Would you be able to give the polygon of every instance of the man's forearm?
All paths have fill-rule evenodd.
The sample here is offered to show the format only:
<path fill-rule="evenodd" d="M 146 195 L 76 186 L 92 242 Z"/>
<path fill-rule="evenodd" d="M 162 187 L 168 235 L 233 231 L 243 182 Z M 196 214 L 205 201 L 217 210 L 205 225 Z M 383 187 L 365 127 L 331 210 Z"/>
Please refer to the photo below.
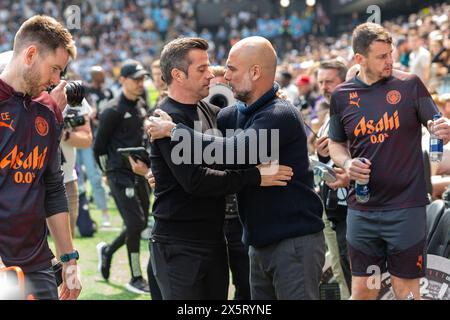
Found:
<path fill-rule="evenodd" d="M 93 141 L 93 138 L 90 126 L 89 118 L 86 115 L 85 118 L 86 123 L 82 126 L 76 128 L 68 134 L 66 142 L 72 146 L 76 148 L 87 148 L 91 146 Z M 62 139 L 66 138 L 66 134 L 64 134 Z"/>
<path fill-rule="evenodd" d="M 329 142 L 329 152 L 332 159 L 336 166 L 343 168 L 345 168 L 345 162 L 350 159 L 351 159 L 351 156 L 347 146 L 346 142 L 343 143 L 335 142 L 331 140 Z"/>
<path fill-rule="evenodd" d="M 69 139 L 65 141 L 67 142 L 72 146 L 76 148 L 82 148 L 82 149 L 90 147 L 92 144 L 92 134 L 82 131 L 72 131 L 74 132 L 70 132 Z"/>
<path fill-rule="evenodd" d="M 60 254 L 64 254 L 72 252 L 74 250 L 70 228 L 69 212 L 62 212 L 51 216 L 47 218 L 47 224 L 54 239 L 58 255 Z M 57 256 L 58 260 L 61 257 Z"/>

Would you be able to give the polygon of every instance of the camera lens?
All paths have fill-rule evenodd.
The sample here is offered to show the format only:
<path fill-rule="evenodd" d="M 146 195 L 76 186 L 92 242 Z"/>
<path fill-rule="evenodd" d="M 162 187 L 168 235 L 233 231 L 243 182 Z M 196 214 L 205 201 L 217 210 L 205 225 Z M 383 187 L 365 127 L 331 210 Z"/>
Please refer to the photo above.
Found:
<path fill-rule="evenodd" d="M 210 103 L 221 108 L 227 107 L 228 105 L 228 101 L 227 97 L 226 97 L 222 94 L 217 94 L 213 96 L 212 96 L 210 100 Z"/>
<path fill-rule="evenodd" d="M 85 97 L 85 89 L 81 82 L 82 81 L 71 81 L 73 82 L 69 82 L 66 86 L 66 91 L 67 101 L 70 106 L 77 106 L 81 105 L 82 101 Z"/>

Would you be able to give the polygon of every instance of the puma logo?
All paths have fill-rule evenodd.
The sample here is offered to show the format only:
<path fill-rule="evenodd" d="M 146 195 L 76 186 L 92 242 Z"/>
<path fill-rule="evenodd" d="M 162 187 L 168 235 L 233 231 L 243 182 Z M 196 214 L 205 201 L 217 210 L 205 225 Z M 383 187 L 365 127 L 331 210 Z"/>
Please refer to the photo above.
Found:
<path fill-rule="evenodd" d="M 357 101 L 351 100 L 349 102 L 350 105 L 353 105 L 358 107 L 359 108 L 360 108 L 359 101 L 360 103 L 360 99 L 359 97 Z"/>
<path fill-rule="evenodd" d="M 12 131 L 15 132 L 15 129 L 12 127 L 13 121 L 10 122 L 10 124 L 8 124 L 2 121 L 0 121 L 0 127 L 4 127 L 8 128 Z"/>

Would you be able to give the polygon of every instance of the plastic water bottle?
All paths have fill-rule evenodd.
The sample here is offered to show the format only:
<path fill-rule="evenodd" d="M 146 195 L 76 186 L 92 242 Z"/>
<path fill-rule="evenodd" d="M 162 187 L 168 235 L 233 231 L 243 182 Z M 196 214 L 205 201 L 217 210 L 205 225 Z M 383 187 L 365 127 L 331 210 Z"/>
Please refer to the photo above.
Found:
<path fill-rule="evenodd" d="M 439 162 L 442 160 L 443 152 L 443 140 L 438 138 L 435 134 L 431 133 L 430 134 L 430 141 L 429 156 L 431 161 L 435 162 Z M 434 115 L 433 118 L 433 122 L 437 120 L 442 116 L 439 112 L 438 114 Z"/>
<path fill-rule="evenodd" d="M 361 203 L 365 203 L 369 201 L 370 197 L 370 192 L 368 184 L 369 183 L 369 179 L 365 179 L 367 180 L 356 180 L 355 183 L 355 190 L 356 200 Z M 366 163 L 366 161 L 364 158 L 360 158 L 359 160 L 364 163 Z"/>

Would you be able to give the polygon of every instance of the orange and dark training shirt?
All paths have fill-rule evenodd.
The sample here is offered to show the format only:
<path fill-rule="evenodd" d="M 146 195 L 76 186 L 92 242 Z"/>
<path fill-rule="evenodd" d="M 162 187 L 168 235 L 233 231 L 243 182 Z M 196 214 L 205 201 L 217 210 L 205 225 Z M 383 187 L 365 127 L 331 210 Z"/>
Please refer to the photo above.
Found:
<path fill-rule="evenodd" d="M 52 251 L 48 248 L 46 218 L 55 214 L 68 211 L 67 202 L 61 167 L 61 155 L 59 149 L 59 143 L 62 127 L 62 116 L 53 99 L 45 92 L 34 98 L 16 91 L 4 81 L 0 80 L 0 256 L 6 266 L 20 266 L 24 272 L 31 272 L 45 269 L 51 266 Z"/>
<path fill-rule="evenodd" d="M 372 164 L 369 184 L 370 194 L 370 200 L 363 204 L 356 202 L 354 190 L 350 192 L 348 202 L 349 208 L 364 211 L 370 210 L 381 211 L 423 206 L 428 204 L 424 175 L 421 144 L 422 134 L 421 128 L 439 111 L 426 88 L 420 79 L 416 75 L 403 73 L 397 77 L 393 76 L 381 80 L 371 85 L 365 84 L 356 76 L 352 79 L 338 86 L 332 94 L 330 109 L 330 125 L 329 136 L 331 140 L 342 143 L 347 141 L 352 158 L 362 157 L 370 160 Z"/>

